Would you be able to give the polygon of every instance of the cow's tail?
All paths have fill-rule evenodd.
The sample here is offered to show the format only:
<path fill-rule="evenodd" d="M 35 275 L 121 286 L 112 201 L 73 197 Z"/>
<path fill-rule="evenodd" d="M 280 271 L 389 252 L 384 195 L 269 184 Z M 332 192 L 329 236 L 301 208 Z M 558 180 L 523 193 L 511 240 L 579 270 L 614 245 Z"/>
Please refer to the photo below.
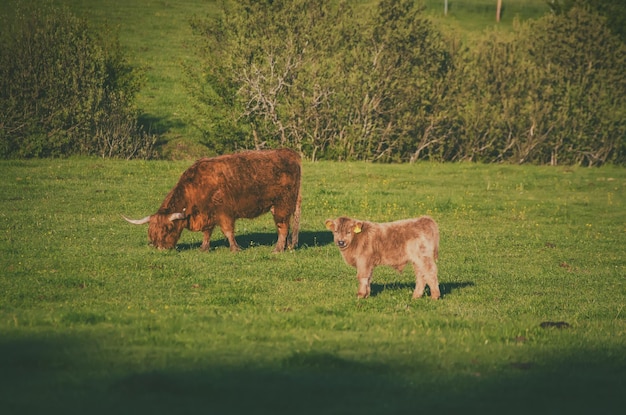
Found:
<path fill-rule="evenodd" d="M 302 194 L 301 183 L 298 190 L 298 194 L 296 202 L 295 211 L 293 217 L 293 224 L 291 234 L 291 240 L 289 246 L 290 249 L 295 249 L 298 244 L 298 239 L 299 233 L 301 212 Z"/>

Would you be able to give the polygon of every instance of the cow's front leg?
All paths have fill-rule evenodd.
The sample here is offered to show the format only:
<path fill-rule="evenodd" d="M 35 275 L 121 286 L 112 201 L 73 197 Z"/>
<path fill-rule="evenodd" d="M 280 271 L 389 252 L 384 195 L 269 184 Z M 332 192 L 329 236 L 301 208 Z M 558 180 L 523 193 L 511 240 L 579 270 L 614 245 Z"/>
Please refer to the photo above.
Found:
<path fill-rule="evenodd" d="M 359 285 L 357 296 L 359 298 L 366 298 L 370 296 L 371 290 L 371 283 L 373 271 L 373 268 L 363 266 L 365 267 L 357 267 L 357 277 Z"/>
<path fill-rule="evenodd" d="M 231 252 L 236 252 L 241 250 L 235 239 L 234 234 L 234 219 L 227 218 L 223 218 L 220 223 L 220 227 L 223 233 L 229 242 Z"/>
<path fill-rule="evenodd" d="M 212 233 L 212 232 L 214 228 L 213 226 L 203 229 L 203 240 L 202 244 L 200 248 L 203 251 L 209 251 L 210 249 L 210 241 Z"/>

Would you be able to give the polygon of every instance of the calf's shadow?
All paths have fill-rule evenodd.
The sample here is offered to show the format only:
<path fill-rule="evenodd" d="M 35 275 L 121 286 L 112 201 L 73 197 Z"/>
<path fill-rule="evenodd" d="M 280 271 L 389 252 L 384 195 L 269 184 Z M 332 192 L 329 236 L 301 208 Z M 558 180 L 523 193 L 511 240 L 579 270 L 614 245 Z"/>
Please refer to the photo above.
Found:
<path fill-rule="evenodd" d="M 374 297 L 387 290 L 406 290 L 415 288 L 415 282 L 393 282 L 391 283 L 372 283 L 370 296 Z M 456 290 L 468 287 L 471 287 L 475 285 L 472 281 L 462 282 L 440 283 L 439 287 L 442 298 Z M 430 290 L 427 286 L 424 295 L 429 296 L 430 294 Z"/>

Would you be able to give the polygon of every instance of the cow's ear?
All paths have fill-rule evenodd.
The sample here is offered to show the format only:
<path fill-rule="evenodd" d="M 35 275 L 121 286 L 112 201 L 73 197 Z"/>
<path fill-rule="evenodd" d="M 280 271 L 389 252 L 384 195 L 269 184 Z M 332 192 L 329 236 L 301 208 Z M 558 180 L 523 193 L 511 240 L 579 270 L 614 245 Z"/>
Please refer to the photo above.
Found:
<path fill-rule="evenodd" d="M 362 231 L 362 227 L 363 223 L 361 222 L 355 222 L 354 226 L 353 227 L 353 232 L 356 234 L 361 232 Z"/>
<path fill-rule="evenodd" d="M 325 222 L 325 225 L 328 230 L 334 231 L 335 229 L 335 224 L 333 220 L 329 219 L 328 218 Z"/>

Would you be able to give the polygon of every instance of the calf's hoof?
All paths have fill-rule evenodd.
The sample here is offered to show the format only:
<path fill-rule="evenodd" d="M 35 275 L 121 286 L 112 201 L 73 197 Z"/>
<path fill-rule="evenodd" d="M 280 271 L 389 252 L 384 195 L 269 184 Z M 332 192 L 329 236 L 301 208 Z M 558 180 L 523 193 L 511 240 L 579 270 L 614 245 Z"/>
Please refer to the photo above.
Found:
<path fill-rule="evenodd" d="M 432 293 L 430 297 L 433 300 L 438 300 L 440 297 L 441 296 L 438 294 L 433 295 Z M 418 299 L 422 297 L 424 295 L 422 294 L 413 294 L 412 299 Z"/>

